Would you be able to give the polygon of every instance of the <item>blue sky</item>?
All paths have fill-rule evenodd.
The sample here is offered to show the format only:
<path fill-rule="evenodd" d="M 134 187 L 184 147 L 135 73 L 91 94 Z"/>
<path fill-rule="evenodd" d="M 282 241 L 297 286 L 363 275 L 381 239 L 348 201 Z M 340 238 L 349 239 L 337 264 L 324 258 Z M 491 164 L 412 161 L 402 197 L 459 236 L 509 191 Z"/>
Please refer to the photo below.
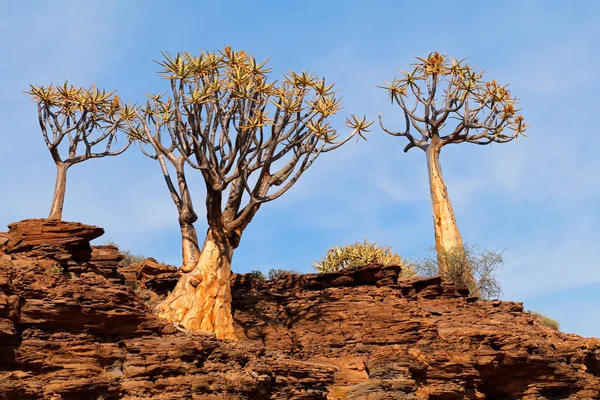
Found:
<path fill-rule="evenodd" d="M 0 7 L 0 40 L 3 60 L 0 66 L 0 166 L 3 176 L 0 204 L 0 227 L 18 219 L 47 216 L 54 183 L 54 165 L 39 132 L 34 105 L 22 91 L 31 83 L 69 82 L 117 89 L 122 98 L 143 102 L 145 92 L 166 91 L 166 83 L 157 75 L 160 52 L 215 50 L 227 44 L 270 60 L 275 74 L 308 68 L 336 83 L 345 104 L 341 115 L 355 113 L 375 118 L 380 111 L 390 127 L 401 126 L 399 110 L 388 103 L 384 92 L 374 86 L 397 75 L 395 68 L 408 68 L 415 58 L 436 50 L 485 68 L 487 78 L 508 84 L 519 99 L 533 139 L 486 147 L 465 144 L 446 147 L 440 158 L 463 240 L 490 248 L 506 248 L 504 270 L 499 274 L 506 300 L 523 301 L 526 307 L 558 319 L 564 331 L 600 338 L 600 165 L 597 117 L 599 108 L 600 4 L 594 1 L 452 1 L 257 1 L 82 1 L 37 1 L 1 2 Z M 262 208 L 244 234 L 233 261 L 233 271 L 246 272 L 253 269 L 292 268 L 306 273 L 330 246 L 366 239 L 389 245 L 402 256 L 418 258 L 426 255 L 434 240 L 424 155 L 419 149 L 403 154 L 404 138 L 389 137 L 376 127 L 365 142 L 352 142 L 337 151 L 323 155 L 287 194 Z M 70 169 L 64 218 L 102 226 L 107 232 L 99 241 L 114 240 L 124 248 L 178 265 L 180 252 L 177 217 L 157 165 L 133 148 L 121 157 L 89 161 Z M 203 203 L 202 182 L 195 170 L 189 172 L 199 214 Z M 203 220 L 196 225 L 201 234 L 207 229 Z"/>

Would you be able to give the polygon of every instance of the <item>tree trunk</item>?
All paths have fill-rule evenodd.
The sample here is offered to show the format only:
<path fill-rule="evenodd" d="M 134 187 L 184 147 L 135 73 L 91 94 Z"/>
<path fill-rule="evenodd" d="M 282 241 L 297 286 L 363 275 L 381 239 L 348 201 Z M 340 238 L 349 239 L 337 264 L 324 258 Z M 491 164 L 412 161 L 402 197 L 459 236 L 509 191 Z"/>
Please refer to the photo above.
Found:
<path fill-rule="evenodd" d="M 180 219 L 180 228 L 182 240 L 182 254 L 183 262 L 181 267 L 181 271 L 186 272 L 191 272 L 197 266 L 200 255 L 200 250 L 199 250 L 197 233 L 193 223 Z"/>
<path fill-rule="evenodd" d="M 227 235 L 217 229 L 209 228 L 200 256 L 194 268 L 189 272 L 183 273 L 174 289 L 158 307 L 158 315 L 187 330 L 214 332 L 217 338 L 235 340 L 231 310 L 231 294 L 230 283 L 231 263 L 234 247 Z"/>
<path fill-rule="evenodd" d="M 458 229 L 446 186 L 443 179 L 439 158 L 441 147 L 438 136 L 434 136 L 429 146 L 426 151 L 430 189 L 433 212 L 435 242 L 438 259 L 438 273 L 443 277 L 449 277 L 447 262 L 448 255 L 464 254 L 464 246 Z M 478 295 L 477 290 L 472 271 L 468 263 L 465 267 L 467 276 L 462 277 L 463 283 L 467 285 L 473 295 Z M 469 262 L 464 256 L 464 263 Z"/>
<path fill-rule="evenodd" d="M 67 170 L 70 164 L 56 163 L 57 170 L 55 186 L 51 209 L 49 214 L 48 219 L 55 220 L 62 220 L 62 216 L 65 197 L 66 186 Z"/>
<path fill-rule="evenodd" d="M 197 221 L 198 217 L 193 208 L 187 187 L 187 185 L 185 185 L 180 189 L 182 194 L 181 198 L 181 202 L 178 206 L 178 217 L 182 239 L 182 258 L 183 262 L 181 268 L 181 272 L 190 272 L 197 267 L 200 256 L 200 251 L 198 243 L 198 237 L 197 232 L 193 224 Z"/>
<path fill-rule="evenodd" d="M 194 210 L 192 201 L 185 175 L 184 170 L 185 161 L 182 157 L 179 162 L 175 164 L 180 197 L 176 197 L 176 192 L 169 178 L 167 184 L 172 192 L 172 196 L 178 208 L 178 216 L 182 238 L 182 255 L 183 263 L 181 269 L 182 272 L 191 272 L 197 265 L 200 255 L 197 232 L 193 224 L 197 221 L 198 217 Z"/>

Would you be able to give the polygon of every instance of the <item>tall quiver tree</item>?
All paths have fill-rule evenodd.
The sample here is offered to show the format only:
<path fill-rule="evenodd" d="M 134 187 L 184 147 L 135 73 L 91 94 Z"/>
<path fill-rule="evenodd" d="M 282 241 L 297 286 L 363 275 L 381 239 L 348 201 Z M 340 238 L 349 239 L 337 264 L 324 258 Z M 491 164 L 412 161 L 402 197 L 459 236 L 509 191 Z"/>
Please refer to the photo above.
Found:
<path fill-rule="evenodd" d="M 426 153 L 434 223 L 435 240 L 440 275 L 446 276 L 445 254 L 464 254 L 464 248 L 442 173 L 439 157 L 441 149 L 448 144 L 465 143 L 484 145 L 495 143 L 506 143 L 523 135 L 527 127 L 516 106 L 516 100 L 505 86 L 499 85 L 495 80 L 483 81 L 483 73 L 466 64 L 464 60 L 458 60 L 433 52 L 426 58 L 418 58 L 411 72 L 400 71 L 404 77 L 397 78 L 381 87 L 387 90 L 389 98 L 393 104 L 400 106 L 403 116 L 405 128 L 400 131 L 393 131 L 385 127 L 380 114 L 379 121 L 382 129 L 390 135 L 407 137 L 408 141 L 404 153 L 413 148 L 419 148 Z M 476 288 L 471 275 L 464 278 L 472 290 Z"/>
<path fill-rule="evenodd" d="M 44 140 L 56 165 L 57 171 L 53 199 L 48 219 L 61 220 L 65 198 L 67 171 L 71 166 L 89 159 L 118 155 L 124 152 L 132 142 L 129 136 L 124 137 L 121 145 L 116 151 L 112 147 L 117 144 L 117 135 L 122 129 L 129 131 L 127 121 L 136 118 L 135 108 L 125 104 L 112 92 L 108 93 L 93 86 L 89 88 L 76 87 L 65 82 L 62 86 L 42 86 L 30 85 L 31 90 L 27 91 L 37 105 L 39 123 Z"/>
<path fill-rule="evenodd" d="M 159 315 L 188 330 L 215 332 L 218 338 L 235 339 L 231 309 L 230 275 L 233 252 L 238 247 L 243 232 L 263 203 L 274 200 L 290 189 L 320 154 L 334 150 L 352 138 L 367 131 L 371 123 L 353 116 L 346 122 L 353 132 L 341 141 L 327 120 L 341 108 L 332 86 L 313 74 L 291 72 L 280 82 L 268 82 L 266 61 L 259 62 L 248 53 L 225 47 L 223 51 L 202 53 L 197 56 L 185 53 L 171 57 L 168 53 L 160 63 L 163 76 L 170 81 L 169 96 L 151 96 L 146 108 L 140 114 L 139 134 L 143 142 L 152 146 L 157 160 L 167 159 L 177 168 L 178 186 L 166 183 L 176 203 L 184 201 L 182 194 L 188 192 L 185 171 L 179 160 L 184 158 L 188 165 L 201 172 L 206 188 L 206 211 L 208 230 L 202 249 L 196 248 L 196 255 L 184 257 L 183 273 L 175 288 L 158 307 Z M 190 198 L 183 211 L 195 216 Z M 183 235 L 184 252 L 187 238 Z M 186 244 L 193 249 L 193 240 Z"/>

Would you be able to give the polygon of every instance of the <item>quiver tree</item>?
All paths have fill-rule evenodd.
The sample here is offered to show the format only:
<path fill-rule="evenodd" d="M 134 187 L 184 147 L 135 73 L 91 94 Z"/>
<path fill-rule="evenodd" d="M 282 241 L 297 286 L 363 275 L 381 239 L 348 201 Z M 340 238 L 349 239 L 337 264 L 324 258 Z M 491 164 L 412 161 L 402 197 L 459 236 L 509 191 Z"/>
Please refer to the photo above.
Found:
<path fill-rule="evenodd" d="M 341 108 L 332 86 L 320 78 L 306 72 L 285 74 L 281 82 L 269 82 L 267 61 L 259 62 L 248 53 L 227 48 L 219 52 L 201 53 L 198 57 L 184 52 L 173 57 L 167 54 L 161 62 L 162 74 L 170 83 L 169 95 L 150 96 L 145 109 L 139 111 L 139 126 L 132 123 L 143 143 L 150 144 L 153 150 L 147 154 L 159 160 L 172 196 L 178 206 L 180 223 L 192 224 L 196 217 L 189 194 L 182 160 L 201 173 L 205 183 L 208 230 L 201 250 L 195 240 L 188 238 L 196 232 L 182 229 L 184 253 L 183 273 L 175 288 L 158 308 L 159 315 L 188 330 L 214 331 L 219 339 L 234 339 L 229 278 L 234 249 L 238 247 L 243 232 L 263 203 L 275 200 L 289 190 L 320 154 L 332 151 L 368 129 L 371 123 L 352 116 L 347 122 L 353 133 L 341 140 L 328 120 Z M 170 183 L 165 158 L 174 166 L 177 173 L 177 185 Z"/>
<path fill-rule="evenodd" d="M 516 100 L 505 86 L 499 85 L 495 80 L 483 81 L 483 73 L 466 64 L 463 60 L 456 60 L 434 52 L 426 58 L 419 58 L 411 72 L 399 71 L 404 75 L 381 87 L 387 90 L 390 101 L 401 108 L 404 122 L 404 129 L 400 131 L 393 131 L 385 127 L 380 114 L 379 121 L 382 129 L 390 135 L 406 137 L 408 141 L 404 153 L 413 148 L 421 148 L 426 154 L 433 212 L 435 240 L 440 275 L 447 276 L 442 255 L 464 251 L 462 240 L 458 230 L 440 165 L 439 158 L 441 149 L 448 144 L 465 143 L 484 145 L 495 143 L 505 143 L 522 136 L 527 128 L 516 106 Z"/>
<path fill-rule="evenodd" d="M 124 152 L 132 142 L 128 136 L 117 150 L 112 147 L 117 144 L 117 135 L 121 129 L 128 130 L 126 122 L 136 118 L 135 108 L 125 104 L 112 92 L 108 93 L 93 86 L 89 88 L 76 87 L 65 82 L 62 86 L 40 86 L 30 85 L 31 89 L 27 92 L 37 104 L 39 124 L 46 144 L 56 165 L 57 171 L 55 187 L 49 218 L 61 221 L 65 196 L 67 171 L 71 166 L 89 159 L 118 155 Z"/>

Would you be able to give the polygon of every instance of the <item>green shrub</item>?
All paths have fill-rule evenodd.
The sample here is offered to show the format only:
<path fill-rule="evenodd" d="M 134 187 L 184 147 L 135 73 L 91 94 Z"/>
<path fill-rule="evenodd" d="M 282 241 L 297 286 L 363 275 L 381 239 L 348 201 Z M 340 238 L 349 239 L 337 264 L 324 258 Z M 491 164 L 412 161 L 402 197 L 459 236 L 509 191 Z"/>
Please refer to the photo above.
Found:
<path fill-rule="evenodd" d="M 58 262 L 55 262 L 53 266 L 46 269 L 45 273 L 52 275 L 61 275 L 63 271 L 62 272 L 62 268 Z"/>
<path fill-rule="evenodd" d="M 108 246 L 108 245 L 116 247 L 121 254 L 124 258 L 120 261 L 120 265 L 125 267 L 134 264 L 139 263 L 147 258 L 142 255 L 137 255 L 133 254 L 128 250 L 121 249 L 119 245 L 112 241 L 108 241 L 104 244 Z"/>
<path fill-rule="evenodd" d="M 456 284 L 465 286 L 469 288 L 471 295 L 476 295 L 485 299 L 497 298 L 502 294 L 500 282 L 497 279 L 496 275 L 497 271 L 503 267 L 504 263 L 502 255 L 505 250 L 495 250 L 481 249 L 479 245 L 471 245 L 465 244 L 463 249 L 458 249 L 438 255 L 435 254 L 435 249 L 432 249 L 432 255 L 414 262 L 414 267 L 417 274 L 424 276 L 435 276 L 439 275 L 439 266 L 438 262 L 442 262 L 446 267 L 446 273 L 443 278 L 455 282 Z"/>
<path fill-rule="evenodd" d="M 254 270 L 250 271 L 250 273 L 253 278 L 257 280 L 263 281 L 267 279 L 266 278 L 264 274 L 259 270 Z"/>
<path fill-rule="evenodd" d="M 391 251 L 391 246 L 380 246 L 375 243 L 369 243 L 366 239 L 363 243 L 357 242 L 353 244 L 340 247 L 334 247 L 328 250 L 323 260 L 313 263 L 313 267 L 318 271 L 323 273 L 340 271 L 344 269 L 353 268 L 370 264 L 391 265 L 397 265 L 402 267 L 401 276 L 406 277 L 414 276 L 415 272 L 411 264 L 402 259 L 399 255 Z"/>
<path fill-rule="evenodd" d="M 299 272 L 295 270 L 287 269 L 270 269 L 267 276 L 269 281 L 270 280 L 275 280 L 279 278 L 284 275 L 290 274 L 294 275 L 299 274 Z"/>
<path fill-rule="evenodd" d="M 536 312 L 531 312 L 531 314 L 535 316 L 540 324 L 544 326 L 548 327 L 556 331 L 560 331 L 560 323 L 555 319 L 546 316 L 540 313 Z"/>

